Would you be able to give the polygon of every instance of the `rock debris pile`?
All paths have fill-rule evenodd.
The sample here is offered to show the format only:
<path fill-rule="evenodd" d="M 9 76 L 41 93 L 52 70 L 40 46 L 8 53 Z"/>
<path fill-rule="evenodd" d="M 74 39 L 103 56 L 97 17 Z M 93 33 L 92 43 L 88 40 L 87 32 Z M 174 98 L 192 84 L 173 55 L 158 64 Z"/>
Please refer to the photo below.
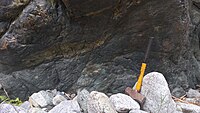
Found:
<path fill-rule="evenodd" d="M 0 104 L 0 113 L 200 113 L 200 91 L 191 89 L 187 93 L 185 97 L 177 98 L 172 96 L 168 87 L 168 84 L 162 74 L 157 72 L 153 72 L 148 74 L 144 78 L 141 93 L 143 95 L 147 98 L 142 108 L 135 100 L 134 100 L 129 96 L 125 94 L 121 93 L 113 94 L 109 96 L 101 92 L 96 91 L 88 92 L 86 89 L 80 90 L 75 94 L 67 94 L 63 92 L 57 91 L 56 89 L 52 90 L 43 90 L 33 94 L 29 98 L 29 100 L 24 102 L 21 106 L 16 106 L 9 104 Z"/>

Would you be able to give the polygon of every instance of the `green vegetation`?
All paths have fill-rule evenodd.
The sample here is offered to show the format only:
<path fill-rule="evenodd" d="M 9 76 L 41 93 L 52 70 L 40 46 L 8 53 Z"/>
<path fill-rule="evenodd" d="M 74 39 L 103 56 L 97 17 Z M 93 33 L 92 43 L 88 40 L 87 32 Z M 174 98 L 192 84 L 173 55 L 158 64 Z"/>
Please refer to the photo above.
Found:
<path fill-rule="evenodd" d="M 19 98 L 13 99 L 11 99 L 5 96 L 0 96 L 0 101 L 3 102 L 17 106 L 18 106 L 22 104 L 22 102 Z"/>

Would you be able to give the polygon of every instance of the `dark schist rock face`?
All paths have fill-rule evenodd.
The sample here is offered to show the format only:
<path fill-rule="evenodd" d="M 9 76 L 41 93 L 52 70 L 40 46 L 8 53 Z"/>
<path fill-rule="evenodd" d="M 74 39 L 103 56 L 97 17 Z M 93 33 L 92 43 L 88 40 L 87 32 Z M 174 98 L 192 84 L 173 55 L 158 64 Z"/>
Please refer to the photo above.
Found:
<path fill-rule="evenodd" d="M 199 19 L 194 15 L 200 15 L 198 7 L 191 1 L 183 0 L 179 1 L 175 0 L 169 0 L 165 1 L 161 0 L 96 0 L 89 1 L 75 0 L 30 0 L 20 1 L 13 6 L 14 0 L 1 0 L 0 3 L 0 68 L 0 82 L 4 88 L 11 97 L 18 97 L 25 99 L 34 92 L 44 89 L 52 89 L 56 88 L 60 90 L 72 92 L 84 88 L 91 90 L 96 90 L 108 93 L 123 92 L 126 86 L 131 86 L 135 83 L 140 70 L 140 66 L 143 60 L 149 37 L 155 37 L 151 51 L 147 62 L 148 65 L 146 73 L 153 71 L 158 71 L 164 74 L 169 83 L 171 89 L 174 95 L 180 96 L 178 92 L 183 92 L 190 87 L 195 88 L 200 81 L 200 65 L 198 61 L 200 59 L 199 55 Z M 198 0 L 194 2 L 198 5 Z"/>

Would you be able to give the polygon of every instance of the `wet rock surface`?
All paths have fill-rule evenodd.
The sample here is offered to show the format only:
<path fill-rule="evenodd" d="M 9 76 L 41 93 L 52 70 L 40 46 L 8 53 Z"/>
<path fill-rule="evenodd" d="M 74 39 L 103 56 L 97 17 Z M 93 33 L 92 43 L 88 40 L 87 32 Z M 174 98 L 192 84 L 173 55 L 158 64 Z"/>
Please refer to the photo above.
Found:
<path fill-rule="evenodd" d="M 114 93 L 123 92 L 126 86 L 133 86 L 135 82 L 140 69 L 140 65 L 143 60 L 146 47 L 149 37 L 155 37 L 151 51 L 147 63 L 148 63 L 147 72 L 158 71 L 164 74 L 169 84 L 171 90 L 178 88 L 173 93 L 182 96 L 176 92 L 183 92 L 188 90 L 188 88 L 195 88 L 200 81 L 200 66 L 199 61 L 200 57 L 199 44 L 199 21 L 198 17 L 199 13 L 199 1 L 178 0 L 169 0 L 165 1 L 157 0 L 125 0 L 121 1 L 115 0 L 95 0 L 86 2 L 79 0 L 73 1 L 58 0 L 53 3 L 47 0 L 22 0 L 18 2 L 14 0 L 1 0 L 0 5 L 0 82 L 11 97 L 19 97 L 26 100 L 28 96 L 43 89 L 56 89 L 68 92 L 75 92 L 80 89 L 86 88 L 89 91 L 97 90 L 107 93 Z"/>

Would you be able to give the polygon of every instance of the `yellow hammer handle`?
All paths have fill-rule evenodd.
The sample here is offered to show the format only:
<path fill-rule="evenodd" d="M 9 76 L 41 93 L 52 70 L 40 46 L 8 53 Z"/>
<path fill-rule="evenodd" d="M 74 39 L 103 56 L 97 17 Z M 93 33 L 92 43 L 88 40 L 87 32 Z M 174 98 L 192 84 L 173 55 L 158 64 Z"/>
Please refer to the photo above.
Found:
<path fill-rule="evenodd" d="M 136 85 L 136 89 L 139 93 L 140 92 L 143 78 L 146 67 L 146 63 L 142 63 L 142 64 L 139 77 Z"/>

